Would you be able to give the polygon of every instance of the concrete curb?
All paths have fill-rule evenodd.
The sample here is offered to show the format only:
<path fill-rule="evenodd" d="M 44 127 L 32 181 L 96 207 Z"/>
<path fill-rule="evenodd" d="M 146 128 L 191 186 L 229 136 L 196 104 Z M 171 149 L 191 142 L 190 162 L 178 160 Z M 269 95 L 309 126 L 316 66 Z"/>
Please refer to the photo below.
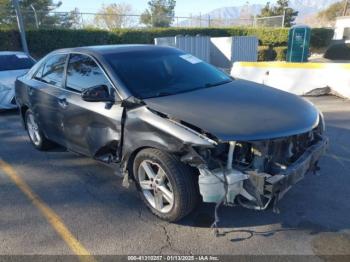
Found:
<path fill-rule="evenodd" d="M 350 98 L 350 63 L 297 63 L 275 62 L 235 62 L 230 73 L 234 77 L 260 83 L 289 92 L 299 95 L 304 95 L 315 89 L 328 87 L 333 91 L 346 98 Z"/>

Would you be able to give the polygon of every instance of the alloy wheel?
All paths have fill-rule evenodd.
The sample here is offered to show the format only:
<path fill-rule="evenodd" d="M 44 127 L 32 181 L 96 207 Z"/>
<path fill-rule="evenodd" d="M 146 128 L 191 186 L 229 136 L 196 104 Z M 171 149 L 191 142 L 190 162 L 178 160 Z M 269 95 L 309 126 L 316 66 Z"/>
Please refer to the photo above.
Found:
<path fill-rule="evenodd" d="M 33 114 L 30 113 L 28 116 L 27 121 L 27 127 L 29 135 L 33 143 L 37 146 L 39 146 L 41 142 L 41 135 L 40 135 L 38 126 L 34 118 Z"/>
<path fill-rule="evenodd" d="M 162 167 L 159 164 L 151 162 L 150 160 L 143 160 L 138 169 L 138 173 L 139 183 L 143 194 L 146 199 L 151 206 L 158 211 L 162 213 L 166 213 L 170 212 L 174 205 L 174 195 L 172 187 L 169 179 Z"/>

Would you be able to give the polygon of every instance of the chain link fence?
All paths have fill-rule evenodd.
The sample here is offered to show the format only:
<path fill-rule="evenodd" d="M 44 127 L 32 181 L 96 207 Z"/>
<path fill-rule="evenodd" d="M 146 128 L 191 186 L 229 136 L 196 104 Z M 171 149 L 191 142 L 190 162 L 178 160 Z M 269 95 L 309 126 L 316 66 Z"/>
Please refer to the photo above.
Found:
<path fill-rule="evenodd" d="M 121 28 L 136 28 L 159 27 L 182 27 L 186 28 L 203 27 L 229 27 L 236 26 L 259 27 L 283 27 L 283 16 L 279 16 L 260 18 L 255 17 L 232 19 L 213 17 L 207 15 L 203 16 L 191 16 L 187 17 L 177 16 L 173 17 L 159 16 L 152 16 L 145 20 L 142 15 L 134 14 L 85 13 L 75 11 L 67 12 L 49 12 L 37 11 L 33 8 L 27 9 L 21 11 L 26 29 L 40 29 L 61 28 L 78 29 L 91 28 L 109 30 Z M 0 9 L 0 28 L 17 28 L 16 13 L 5 13 Z"/>

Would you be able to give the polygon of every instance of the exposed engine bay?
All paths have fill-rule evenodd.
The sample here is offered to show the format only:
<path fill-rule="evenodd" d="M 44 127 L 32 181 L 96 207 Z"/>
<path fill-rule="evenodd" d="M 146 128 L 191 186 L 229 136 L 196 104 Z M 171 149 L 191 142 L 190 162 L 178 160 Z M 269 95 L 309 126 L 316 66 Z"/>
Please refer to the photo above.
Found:
<path fill-rule="evenodd" d="M 182 131 L 187 130 L 191 135 L 190 142 L 196 138 L 206 142 L 205 145 L 182 143 L 181 161 L 197 169 L 199 173 L 198 181 L 200 193 L 204 202 L 231 205 L 238 204 L 244 207 L 257 210 L 266 210 L 273 202 L 273 210 L 278 212 L 277 203 L 293 185 L 302 179 L 307 172 L 318 172 L 318 161 L 328 147 L 328 138 L 323 134 L 325 130 L 323 116 L 320 115 L 318 123 L 311 131 L 291 136 L 261 140 L 220 142 L 215 136 L 183 121 L 178 120 L 152 110 L 159 117 L 158 122 L 168 120 L 174 125 L 171 130 L 175 132 L 176 128 Z"/>
<path fill-rule="evenodd" d="M 204 202 L 218 203 L 222 203 L 230 205 L 237 203 L 244 207 L 259 210 L 263 210 L 267 208 L 272 201 L 274 201 L 274 210 L 276 210 L 276 204 L 290 188 L 293 185 L 303 178 L 308 171 L 317 171 L 317 161 L 323 153 L 328 143 L 327 139 L 322 137 L 320 128 L 317 128 L 307 133 L 284 138 L 264 141 L 240 142 L 233 142 L 218 144 L 214 149 L 203 149 L 198 152 L 208 164 L 197 167 L 200 173 L 199 180 L 199 188 Z"/>

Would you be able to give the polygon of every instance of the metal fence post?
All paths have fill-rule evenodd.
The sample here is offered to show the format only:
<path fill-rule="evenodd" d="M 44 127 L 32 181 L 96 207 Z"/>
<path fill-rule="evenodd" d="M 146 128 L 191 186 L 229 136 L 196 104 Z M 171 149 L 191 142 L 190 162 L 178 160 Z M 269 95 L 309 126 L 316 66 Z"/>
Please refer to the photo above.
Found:
<path fill-rule="evenodd" d="M 284 8 L 283 17 L 282 22 L 282 26 L 284 29 L 285 25 L 286 13 L 287 8 Z"/>
<path fill-rule="evenodd" d="M 34 13 L 35 22 L 37 30 L 38 28 L 39 30 L 39 25 L 38 18 L 36 10 L 32 4 L 30 6 Z"/>
<path fill-rule="evenodd" d="M 28 54 L 29 54 L 29 52 L 26 39 L 25 30 L 23 22 L 23 18 L 21 13 L 19 5 L 18 0 L 12 0 L 12 2 L 15 8 L 17 19 L 18 27 L 20 34 L 22 47 L 24 52 Z"/>
<path fill-rule="evenodd" d="M 208 16 L 208 26 L 210 29 L 211 25 L 211 18 L 209 14 Z"/>
<path fill-rule="evenodd" d="M 346 16 L 349 4 L 349 0 L 345 0 L 343 12 L 343 16 Z"/>

